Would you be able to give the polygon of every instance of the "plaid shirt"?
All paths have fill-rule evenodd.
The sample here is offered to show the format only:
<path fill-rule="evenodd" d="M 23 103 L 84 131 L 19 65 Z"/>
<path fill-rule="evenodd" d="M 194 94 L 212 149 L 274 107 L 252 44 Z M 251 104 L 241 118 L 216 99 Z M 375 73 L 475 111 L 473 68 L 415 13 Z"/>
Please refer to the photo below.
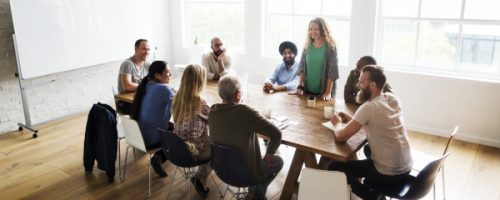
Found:
<path fill-rule="evenodd" d="M 199 152 L 203 152 L 209 148 L 208 127 L 207 128 L 208 122 L 208 117 L 209 107 L 203 99 L 202 103 L 202 107 L 201 112 L 195 115 L 194 121 L 192 121 L 187 118 L 183 119 L 181 123 L 175 124 L 174 133 L 178 135 L 182 139 L 187 142 L 193 143 L 199 151 Z"/>

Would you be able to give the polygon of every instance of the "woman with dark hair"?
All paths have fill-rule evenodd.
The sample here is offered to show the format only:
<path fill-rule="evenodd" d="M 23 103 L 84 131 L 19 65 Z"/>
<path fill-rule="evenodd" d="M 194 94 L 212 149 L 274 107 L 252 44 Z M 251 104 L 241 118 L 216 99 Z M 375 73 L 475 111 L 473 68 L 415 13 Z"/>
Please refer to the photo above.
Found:
<path fill-rule="evenodd" d="M 160 136 L 157 131 L 157 127 L 165 130 L 169 129 L 169 123 L 171 115 L 171 107 L 174 94 L 171 88 L 166 84 L 169 83 L 171 74 L 167 66 L 167 63 L 163 61 L 154 61 L 149 68 L 148 74 L 141 82 L 137 89 L 132 107 L 131 118 L 138 121 L 147 149 L 157 148 L 161 146 L 160 140 Z M 151 160 L 151 164 L 157 174 L 161 177 L 166 177 L 167 175 L 161 163 L 165 161 L 166 158 L 161 151 L 157 151 Z"/>

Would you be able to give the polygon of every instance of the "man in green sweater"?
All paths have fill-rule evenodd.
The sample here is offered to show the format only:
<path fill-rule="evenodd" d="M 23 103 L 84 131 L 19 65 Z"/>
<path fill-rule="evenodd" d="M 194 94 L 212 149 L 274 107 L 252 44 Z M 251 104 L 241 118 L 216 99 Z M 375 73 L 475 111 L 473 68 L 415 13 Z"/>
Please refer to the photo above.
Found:
<path fill-rule="evenodd" d="M 281 143 L 281 131 L 269 121 L 266 119 L 255 110 L 248 106 L 240 103 L 241 97 L 241 83 L 239 77 L 232 75 L 226 75 L 219 80 L 218 87 L 218 92 L 223 101 L 223 103 L 213 105 L 210 109 L 208 119 L 210 138 L 211 142 L 232 147 L 237 149 L 242 153 L 247 164 L 252 173 L 254 179 L 260 183 L 257 187 L 250 188 L 250 192 L 254 199 L 266 199 L 265 194 L 268 186 L 283 167 L 283 158 L 273 155 Z M 269 137 L 270 141 L 263 159 L 261 155 L 257 133 Z"/>

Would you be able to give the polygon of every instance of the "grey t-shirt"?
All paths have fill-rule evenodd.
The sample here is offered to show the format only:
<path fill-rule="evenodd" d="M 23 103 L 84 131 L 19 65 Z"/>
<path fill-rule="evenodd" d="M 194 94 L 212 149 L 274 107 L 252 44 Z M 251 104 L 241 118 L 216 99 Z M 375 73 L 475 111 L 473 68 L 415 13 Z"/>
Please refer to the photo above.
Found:
<path fill-rule="evenodd" d="M 131 81 L 134 83 L 140 83 L 141 81 L 148 73 L 149 68 L 150 64 L 148 61 L 145 61 L 141 68 L 139 69 L 138 70 L 134 62 L 134 57 L 132 56 L 124 61 L 121 65 L 120 67 L 118 79 L 118 89 L 119 93 L 121 93 L 125 92 L 124 86 L 121 84 L 120 75 L 131 75 Z"/>
<path fill-rule="evenodd" d="M 361 105 L 354 115 L 353 119 L 363 125 L 367 130 L 367 137 L 371 150 L 371 157 L 378 172 L 387 175 L 398 175 L 410 171 L 413 163 L 411 155 L 409 141 L 402 114 L 401 104 L 398 98 L 393 93 L 384 93 Z"/>

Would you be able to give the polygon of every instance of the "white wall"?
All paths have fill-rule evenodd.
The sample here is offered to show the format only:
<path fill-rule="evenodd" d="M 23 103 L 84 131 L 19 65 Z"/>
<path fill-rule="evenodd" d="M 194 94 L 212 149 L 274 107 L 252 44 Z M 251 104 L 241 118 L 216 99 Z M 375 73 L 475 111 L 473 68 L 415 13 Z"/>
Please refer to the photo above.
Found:
<path fill-rule="evenodd" d="M 455 125 L 459 125 L 460 129 L 457 138 L 468 141 L 493 146 L 500 147 L 500 122 L 500 107 L 495 103 L 500 102 L 500 84 L 496 83 L 430 75 L 396 71 L 388 69 L 387 72 L 388 80 L 402 101 L 407 129 L 443 136 L 449 135 Z M 246 0 L 245 29 L 245 54 L 236 56 L 238 73 L 247 72 L 252 77 L 256 77 L 252 82 L 262 82 L 263 78 L 268 75 L 280 59 L 261 56 L 261 43 L 262 31 L 261 23 L 262 17 L 260 0 Z M 349 66 L 339 66 L 340 75 L 337 99 L 342 97 L 344 84 L 349 71 L 354 65 L 358 58 L 364 55 L 373 55 L 376 23 L 376 7 L 377 1 L 353 0 L 353 9 L 349 59 Z M 181 24 L 182 18 L 182 10 L 180 0 L 173 0 L 170 7 L 172 31 L 172 38 L 179 38 L 173 40 L 172 62 L 177 63 L 186 63 L 189 49 L 182 46 L 182 28 Z"/>
<path fill-rule="evenodd" d="M 99 101 L 107 103 L 112 102 L 112 93 L 111 89 L 117 82 L 118 71 L 121 60 L 109 63 L 104 63 L 75 70 L 40 77 L 23 81 L 26 85 L 26 93 L 28 100 L 32 123 L 37 124 L 49 121 L 75 113 L 83 112 L 87 112 L 93 104 Z M 14 31 L 13 26 L 9 0 L 0 0 L 0 121 L 0 133 L 10 132 L 17 129 L 17 123 L 20 122 L 24 123 L 24 117 L 22 107 L 18 81 L 14 74 L 17 70 L 15 56 L 11 36 Z M 152 47 L 151 60 L 155 54 L 158 59 L 163 59 L 168 61 L 171 58 L 170 21 L 169 7 L 170 1 L 158 0 L 153 0 L 153 16 L 154 38 L 148 38 L 153 47 L 158 46 L 156 53 Z M 136 41 L 124 41 L 130 44 L 130 55 L 133 55 L 133 43 Z M 43 53 L 56 53 L 56 50 L 51 50 Z M 96 44 L 97 49 L 100 44 Z"/>

